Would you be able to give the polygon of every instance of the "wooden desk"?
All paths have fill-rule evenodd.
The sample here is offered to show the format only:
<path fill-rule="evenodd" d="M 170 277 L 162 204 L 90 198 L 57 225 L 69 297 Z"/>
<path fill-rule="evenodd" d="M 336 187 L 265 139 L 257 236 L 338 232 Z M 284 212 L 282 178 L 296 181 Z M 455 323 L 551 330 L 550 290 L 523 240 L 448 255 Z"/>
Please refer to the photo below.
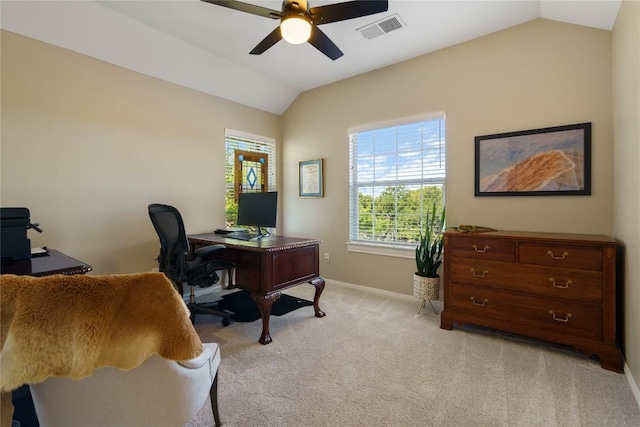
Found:
<path fill-rule="evenodd" d="M 213 256 L 234 262 L 236 267 L 234 287 L 249 291 L 260 310 L 263 325 L 262 334 L 259 340 L 260 344 L 269 344 L 272 340 L 269 331 L 269 321 L 273 304 L 281 295 L 282 290 L 304 283 L 309 283 L 315 286 L 314 307 L 316 317 L 324 317 L 325 313 L 319 309 L 319 299 L 326 283 L 319 275 L 319 240 L 274 236 L 255 241 L 244 241 L 225 237 L 220 234 L 208 233 L 187 236 L 194 249 L 204 246 L 215 244 L 222 244 L 226 246 L 225 250 L 216 251 Z"/>
<path fill-rule="evenodd" d="M 84 274 L 92 270 L 91 266 L 58 251 L 53 249 L 49 249 L 49 255 L 45 256 L 41 256 L 29 259 L 15 261 L 9 264 L 0 266 L 2 274 L 29 275 L 39 277 L 60 274 L 69 275 Z"/>

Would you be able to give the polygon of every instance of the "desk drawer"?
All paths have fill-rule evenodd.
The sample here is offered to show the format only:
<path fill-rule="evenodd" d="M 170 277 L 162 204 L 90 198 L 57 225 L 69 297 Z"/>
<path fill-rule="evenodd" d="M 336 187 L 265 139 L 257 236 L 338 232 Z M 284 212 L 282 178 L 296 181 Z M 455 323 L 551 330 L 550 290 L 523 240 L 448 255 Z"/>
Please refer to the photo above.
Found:
<path fill-rule="evenodd" d="M 275 289 L 287 287 L 294 283 L 309 280 L 319 275 L 318 264 L 317 251 L 315 247 L 304 247 L 289 251 L 288 253 L 274 252 L 273 257 L 272 281 Z"/>
<path fill-rule="evenodd" d="M 212 257 L 223 259 L 237 263 L 243 264 L 254 265 L 260 265 L 261 257 L 260 253 L 245 251 L 241 251 L 228 248 L 216 251 L 211 255 Z"/>
<path fill-rule="evenodd" d="M 248 265 L 237 265 L 235 272 L 235 286 L 247 290 L 251 291 L 260 292 L 261 273 L 259 268 L 253 268 Z"/>
<path fill-rule="evenodd" d="M 259 253 L 243 251 L 235 251 L 235 258 L 236 262 L 244 264 L 256 265 L 260 265 L 261 257 Z"/>

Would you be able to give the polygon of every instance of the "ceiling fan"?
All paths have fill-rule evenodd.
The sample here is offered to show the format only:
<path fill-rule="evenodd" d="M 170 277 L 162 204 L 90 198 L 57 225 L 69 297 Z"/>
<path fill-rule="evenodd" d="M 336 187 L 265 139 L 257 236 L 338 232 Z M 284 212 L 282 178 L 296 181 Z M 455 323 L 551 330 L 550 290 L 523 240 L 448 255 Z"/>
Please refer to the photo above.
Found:
<path fill-rule="evenodd" d="M 233 0 L 202 0 L 202 1 L 256 15 L 274 19 L 280 19 L 280 25 L 262 40 L 249 54 L 260 55 L 283 38 L 291 44 L 300 44 L 307 41 L 332 60 L 338 59 L 344 53 L 317 27 L 321 25 L 361 17 L 387 11 L 388 7 L 388 0 L 356 0 L 309 8 L 307 0 L 284 0 L 282 4 L 282 10 L 278 11 L 256 5 Z"/>

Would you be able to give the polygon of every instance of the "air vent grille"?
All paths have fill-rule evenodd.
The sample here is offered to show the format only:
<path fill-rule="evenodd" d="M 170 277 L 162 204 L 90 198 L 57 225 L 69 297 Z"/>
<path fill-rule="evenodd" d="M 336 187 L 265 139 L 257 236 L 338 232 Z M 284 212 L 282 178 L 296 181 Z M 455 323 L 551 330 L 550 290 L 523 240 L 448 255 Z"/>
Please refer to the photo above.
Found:
<path fill-rule="evenodd" d="M 361 32 L 362 36 L 368 39 L 372 39 L 379 36 L 404 27 L 406 26 L 399 16 L 398 14 L 394 14 L 389 17 L 387 17 L 373 23 L 357 29 L 357 31 Z"/>

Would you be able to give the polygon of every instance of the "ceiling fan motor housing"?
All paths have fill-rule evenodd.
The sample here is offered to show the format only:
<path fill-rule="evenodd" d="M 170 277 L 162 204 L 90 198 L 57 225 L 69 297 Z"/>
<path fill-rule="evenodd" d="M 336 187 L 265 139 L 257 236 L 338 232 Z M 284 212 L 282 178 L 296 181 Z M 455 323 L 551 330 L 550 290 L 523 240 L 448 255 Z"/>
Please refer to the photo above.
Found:
<path fill-rule="evenodd" d="M 308 6 L 306 1 L 290 1 L 284 0 L 283 5 L 280 28 L 282 36 L 286 41 L 292 44 L 301 44 L 307 42 L 312 32 L 313 24 L 311 17 L 307 9 Z"/>
<path fill-rule="evenodd" d="M 281 17 L 281 23 L 288 19 L 295 18 L 303 19 L 311 25 L 312 21 L 311 16 L 308 10 L 308 4 L 306 0 L 302 0 L 292 1 L 285 0 L 283 1 Z"/>
<path fill-rule="evenodd" d="M 283 14 L 291 10 L 295 10 L 300 11 L 308 14 L 308 4 L 307 0 L 284 0 L 282 4 L 282 10 Z"/>

